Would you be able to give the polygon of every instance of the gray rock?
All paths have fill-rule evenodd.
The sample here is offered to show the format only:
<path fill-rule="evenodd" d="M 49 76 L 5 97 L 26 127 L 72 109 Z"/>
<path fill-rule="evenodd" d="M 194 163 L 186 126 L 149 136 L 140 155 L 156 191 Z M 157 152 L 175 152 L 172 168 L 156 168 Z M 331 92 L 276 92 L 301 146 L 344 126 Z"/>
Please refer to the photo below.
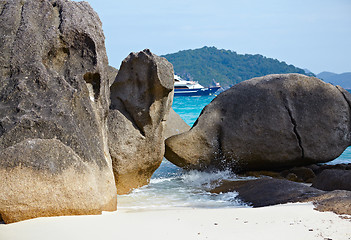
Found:
<path fill-rule="evenodd" d="M 305 167 L 294 167 L 294 168 L 286 170 L 280 173 L 281 176 L 287 178 L 288 178 L 289 174 L 293 174 L 297 177 L 297 181 L 300 182 L 305 182 L 312 183 L 312 182 L 316 175 L 315 174 L 312 169 Z"/>
<path fill-rule="evenodd" d="M 351 191 L 351 170 L 331 169 L 327 169 L 318 174 L 316 178 L 314 178 L 313 184 L 312 186 L 319 189 L 327 191 L 338 190 L 346 190 Z"/>
<path fill-rule="evenodd" d="M 173 96 L 173 84 L 174 78 L 172 65 L 164 58 L 159 57 L 146 50 L 136 53 L 132 53 L 123 61 L 115 81 L 111 87 L 111 104 L 108 117 L 109 137 L 109 147 L 114 169 L 118 192 L 120 194 L 128 193 L 131 189 L 139 187 L 148 183 L 154 171 L 158 168 L 162 161 L 164 153 L 164 135 L 165 123 L 172 104 Z"/>
<path fill-rule="evenodd" d="M 219 168 L 230 168 L 234 171 L 279 169 L 330 161 L 339 156 L 350 143 L 350 108 L 348 103 L 349 93 L 324 82 L 316 78 L 297 74 L 283 74 L 279 75 L 270 75 L 245 81 L 234 86 L 216 97 L 204 110 L 190 131 L 166 139 L 166 158 L 180 167 L 194 169 Z"/>
<path fill-rule="evenodd" d="M 164 135 L 165 139 L 166 139 L 174 135 L 180 134 L 190 130 L 190 126 L 171 108 L 166 122 L 165 133 Z"/>
<path fill-rule="evenodd" d="M 115 80 L 118 73 L 118 69 L 115 68 L 111 66 L 107 66 L 107 68 L 106 69 L 109 81 L 109 88 L 112 85 Z"/>
<path fill-rule="evenodd" d="M 87 214 L 116 209 L 116 191 L 107 142 L 107 128 L 106 121 L 109 103 L 109 85 L 106 68 L 108 64 L 101 23 L 97 15 L 87 3 L 62 0 L 25 1 L 15 0 L 0 4 L 0 133 L 0 169 L 2 178 L 7 180 L 0 182 L 0 213 L 6 222 L 18 221 L 29 218 L 44 216 L 53 216 L 72 213 Z M 36 203 L 37 199 L 44 196 L 41 191 L 42 185 L 48 189 L 55 189 L 55 198 L 47 195 L 43 201 Z M 39 149 L 44 157 L 30 151 L 31 147 Z M 20 160 L 22 151 L 28 155 L 24 159 Z M 74 160 L 75 168 L 68 159 Z M 77 176 L 72 175 L 72 171 L 77 171 Z M 73 186 L 65 188 L 65 184 Z"/>
<path fill-rule="evenodd" d="M 280 179 L 263 178 L 261 179 L 241 181 L 231 181 L 225 182 L 220 186 L 211 190 L 212 193 L 222 193 L 235 191 L 239 193 L 238 197 L 243 201 L 250 204 L 254 207 L 261 207 L 292 202 L 296 202 L 303 201 L 310 198 L 320 196 L 326 192 L 313 188 L 309 187 L 303 184 Z"/>
<path fill-rule="evenodd" d="M 332 169 L 347 170 L 351 170 L 351 163 L 345 163 L 341 164 L 332 165 L 326 164 L 317 164 L 309 166 L 307 167 L 309 167 L 314 171 L 316 175 L 320 174 L 321 172 L 327 169 Z"/>

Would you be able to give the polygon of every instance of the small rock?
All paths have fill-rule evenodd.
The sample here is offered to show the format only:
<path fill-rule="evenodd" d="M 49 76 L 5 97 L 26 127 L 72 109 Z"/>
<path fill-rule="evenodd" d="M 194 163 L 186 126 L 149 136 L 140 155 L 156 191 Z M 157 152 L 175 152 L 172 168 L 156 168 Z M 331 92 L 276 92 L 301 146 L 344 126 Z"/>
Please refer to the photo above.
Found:
<path fill-rule="evenodd" d="M 350 191 L 340 190 L 333 190 L 335 191 L 328 192 L 319 196 L 310 198 L 306 201 L 313 201 L 316 208 L 315 209 L 322 212 L 329 211 L 333 212 L 337 214 L 344 214 L 351 215 L 351 193 Z"/>
<path fill-rule="evenodd" d="M 210 193 L 217 193 L 222 192 L 222 193 L 235 191 L 239 193 L 238 197 L 242 200 L 247 203 L 251 203 L 253 207 L 260 207 L 286 203 L 291 202 L 296 202 L 308 199 L 312 197 L 319 196 L 326 192 L 313 188 L 309 187 L 303 184 L 289 181 L 284 179 L 261 178 L 263 179 L 239 181 L 223 181 L 222 185 L 211 190 Z"/>
<path fill-rule="evenodd" d="M 323 171 L 314 179 L 312 186 L 319 189 L 327 191 L 338 190 L 346 190 L 351 191 L 351 170 L 331 169 L 327 169 Z"/>
<path fill-rule="evenodd" d="M 298 178 L 296 174 L 294 173 L 289 173 L 286 177 L 287 180 L 291 181 L 298 182 Z"/>

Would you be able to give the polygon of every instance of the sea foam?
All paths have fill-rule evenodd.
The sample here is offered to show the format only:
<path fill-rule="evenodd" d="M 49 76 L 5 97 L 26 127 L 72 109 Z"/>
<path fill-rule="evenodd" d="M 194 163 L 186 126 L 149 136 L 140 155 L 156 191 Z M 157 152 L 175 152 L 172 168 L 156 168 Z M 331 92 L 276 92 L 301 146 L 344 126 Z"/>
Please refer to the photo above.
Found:
<path fill-rule="evenodd" d="M 179 207 L 192 207 L 211 208 L 234 207 L 247 207 L 237 197 L 237 193 L 235 192 L 215 194 L 209 192 L 209 190 L 217 186 L 224 180 L 238 180 L 237 176 L 229 171 L 225 171 L 203 172 L 194 170 L 192 171 L 185 171 L 175 166 L 166 160 L 164 160 L 159 168 L 155 173 L 150 182 L 149 185 L 136 189 L 127 195 L 122 195 L 118 197 L 118 202 L 119 208 L 136 209 L 141 209 Z"/>

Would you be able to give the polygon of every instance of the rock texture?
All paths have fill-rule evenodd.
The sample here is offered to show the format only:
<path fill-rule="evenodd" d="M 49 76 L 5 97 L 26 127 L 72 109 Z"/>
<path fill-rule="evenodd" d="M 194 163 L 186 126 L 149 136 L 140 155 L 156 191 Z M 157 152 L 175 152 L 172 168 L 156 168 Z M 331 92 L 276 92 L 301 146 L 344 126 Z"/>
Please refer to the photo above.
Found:
<path fill-rule="evenodd" d="M 120 194 L 128 193 L 131 189 L 139 187 L 148 183 L 154 171 L 158 168 L 162 161 L 164 153 L 164 134 L 165 124 L 173 99 L 174 74 L 172 65 L 164 58 L 159 57 L 146 50 L 136 53 L 132 53 L 123 61 L 115 81 L 110 88 L 111 92 L 111 103 L 108 117 L 109 137 L 109 147 L 113 165 L 118 192 Z"/>
<path fill-rule="evenodd" d="M 116 200 L 113 194 L 115 191 L 114 187 L 111 183 L 111 175 L 105 173 L 94 163 L 85 162 L 69 147 L 56 139 L 27 139 L 6 149 L 0 153 L 0 174 L 2 177 L 0 198 L 1 196 L 1 214 L 5 222 L 8 223 L 36 217 L 88 214 L 100 214 L 102 210 L 115 210 Z"/>
<path fill-rule="evenodd" d="M 171 108 L 169 114 L 168 118 L 167 118 L 164 137 L 166 139 L 174 135 L 180 134 L 190 130 L 190 126 Z"/>
<path fill-rule="evenodd" d="M 313 201 L 316 207 L 315 209 L 322 212 L 330 211 L 335 213 L 338 214 L 344 214 L 351 215 L 351 191 L 349 191 L 335 190 L 313 198 L 312 198 L 307 201 Z"/>
<path fill-rule="evenodd" d="M 97 15 L 86 2 L 79 3 L 65 0 L 22 1 L 14 0 L 0 3 L 0 172 L 0 213 L 4 221 L 8 223 L 41 216 L 53 216 L 67 214 L 95 214 L 105 210 L 116 210 L 116 191 L 107 142 L 107 128 L 106 121 L 109 103 L 109 83 L 105 68 L 108 65 L 101 23 Z"/>
<path fill-rule="evenodd" d="M 284 74 L 280 75 L 270 75 L 245 81 L 222 93 L 206 106 L 191 130 L 185 133 L 171 137 L 166 140 L 166 158 L 178 166 L 191 169 L 222 168 L 230 168 L 236 172 L 251 170 L 281 169 L 321 162 L 327 162 L 336 158 L 350 145 L 350 94 L 346 91 L 326 83 L 316 78 L 297 74 Z"/>
<path fill-rule="evenodd" d="M 106 69 L 109 82 L 109 88 L 112 85 L 115 80 L 118 73 L 118 70 L 115 68 L 111 66 L 107 66 L 107 69 Z"/>
<path fill-rule="evenodd" d="M 222 183 L 221 186 L 215 188 L 211 190 L 212 193 L 229 192 L 235 191 L 239 193 L 239 198 L 243 201 L 255 207 L 261 207 L 292 202 L 297 202 L 319 196 L 326 192 L 313 188 L 312 188 L 300 183 L 293 182 L 286 180 L 267 178 L 263 178 L 261 179 L 241 181 L 230 181 Z"/>
<path fill-rule="evenodd" d="M 327 169 L 323 171 L 314 179 L 312 186 L 319 189 L 327 191 L 338 190 L 346 190 L 351 191 L 351 170 L 331 169 Z"/>

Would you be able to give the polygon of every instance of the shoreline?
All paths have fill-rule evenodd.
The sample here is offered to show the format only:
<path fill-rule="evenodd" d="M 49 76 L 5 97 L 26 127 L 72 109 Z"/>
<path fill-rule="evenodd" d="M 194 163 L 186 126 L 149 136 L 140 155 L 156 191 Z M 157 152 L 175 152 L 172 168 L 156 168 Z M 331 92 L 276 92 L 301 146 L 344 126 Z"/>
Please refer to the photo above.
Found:
<path fill-rule="evenodd" d="M 287 204 L 258 208 L 181 208 L 175 207 L 164 209 L 143 209 L 139 210 L 133 209 L 123 209 L 112 212 L 105 212 L 101 215 L 79 216 L 67 216 L 33 219 L 11 224 L 0 224 L 0 239 L 22 240 L 27 239 L 43 240 L 48 239 L 93 239 L 102 238 L 135 239 L 139 238 L 156 240 L 167 239 L 235 239 L 289 239 L 334 239 L 351 239 L 351 216 L 340 216 L 330 212 L 317 212 L 312 203 L 291 203 Z"/>

